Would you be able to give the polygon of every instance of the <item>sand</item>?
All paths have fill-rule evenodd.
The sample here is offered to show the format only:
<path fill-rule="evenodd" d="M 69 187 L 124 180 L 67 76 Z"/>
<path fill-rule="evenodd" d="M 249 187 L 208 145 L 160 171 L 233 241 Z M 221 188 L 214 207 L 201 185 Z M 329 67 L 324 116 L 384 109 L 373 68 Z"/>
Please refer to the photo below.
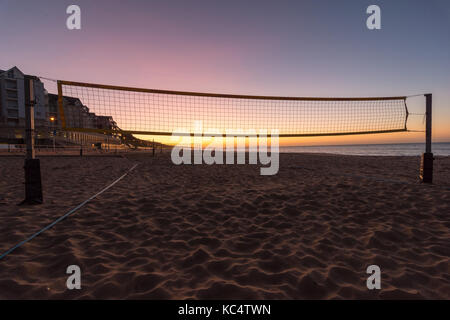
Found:
<path fill-rule="evenodd" d="M 282 154 L 280 160 L 280 172 L 274 176 L 260 176 L 258 165 L 173 165 L 167 155 L 127 155 L 123 157 L 41 157 L 45 203 L 38 206 L 16 206 L 24 197 L 23 157 L 0 157 L 0 253 L 5 251 L 65 213 L 123 174 L 136 162 L 140 165 L 119 183 L 68 218 L 15 251 L 0 261 L 0 299 L 300 299 L 450 299 L 450 158 L 439 158 L 435 162 L 435 185 L 423 185 L 417 181 L 419 157 L 367 157 L 307 154 Z M 66 289 L 66 267 L 75 264 L 80 266 L 82 274 L 82 290 Z M 366 267 L 374 264 L 381 268 L 381 290 L 368 290 L 366 286 Z"/>

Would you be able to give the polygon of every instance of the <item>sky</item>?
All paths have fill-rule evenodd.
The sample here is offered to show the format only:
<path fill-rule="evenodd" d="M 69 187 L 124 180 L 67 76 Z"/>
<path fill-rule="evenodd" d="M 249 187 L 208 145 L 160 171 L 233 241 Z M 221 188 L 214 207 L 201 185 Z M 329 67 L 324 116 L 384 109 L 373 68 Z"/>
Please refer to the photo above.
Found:
<path fill-rule="evenodd" d="M 0 0 L 0 70 L 16 66 L 26 73 L 56 79 L 136 87 L 191 91 L 260 95 L 337 97 L 384 96 L 397 96 L 433 93 L 433 141 L 450 141 L 450 0 L 408 0 L 382 1 L 370 0 L 238 1 L 234 0 L 220 1 L 203 0 L 165 1 L 46 1 Z M 387 134 L 340 137 L 289 139 L 283 143 L 304 145 L 321 144 L 405 142 L 424 142 L 424 134 L 420 132 Z M 81 30 L 67 30 L 66 25 L 66 9 L 72 3 L 81 7 Z M 381 30 L 369 30 L 366 26 L 366 8 L 374 3 L 381 8 Z M 418 97 L 408 100 L 411 112 L 424 113 L 424 98 Z M 421 116 L 411 116 L 407 127 L 414 130 L 424 130 Z M 54 82 L 45 83 L 49 91 L 54 92 Z"/>

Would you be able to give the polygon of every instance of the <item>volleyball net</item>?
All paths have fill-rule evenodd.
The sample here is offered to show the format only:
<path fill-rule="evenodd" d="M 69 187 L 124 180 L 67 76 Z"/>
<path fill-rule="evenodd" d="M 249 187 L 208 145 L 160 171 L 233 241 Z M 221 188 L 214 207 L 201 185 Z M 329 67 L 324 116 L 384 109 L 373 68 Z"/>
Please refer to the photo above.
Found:
<path fill-rule="evenodd" d="M 332 98 L 260 96 L 190 92 L 134 88 L 64 81 L 58 81 L 58 111 L 62 129 L 70 131 L 98 132 L 105 133 L 123 132 L 141 135 L 190 135 L 194 134 L 215 135 L 224 135 L 228 132 L 249 131 L 270 133 L 277 131 L 280 137 L 324 136 L 383 133 L 407 131 L 408 109 L 406 103 L 406 96 L 386 97 Z M 199 120 L 202 125 L 202 132 L 197 132 Z"/>

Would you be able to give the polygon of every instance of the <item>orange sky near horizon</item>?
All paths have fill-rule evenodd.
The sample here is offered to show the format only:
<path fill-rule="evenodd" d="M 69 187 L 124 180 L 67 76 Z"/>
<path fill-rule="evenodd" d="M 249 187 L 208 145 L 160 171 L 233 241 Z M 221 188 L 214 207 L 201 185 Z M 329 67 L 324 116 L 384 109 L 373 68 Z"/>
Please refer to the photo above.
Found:
<path fill-rule="evenodd" d="M 362 144 L 374 144 L 407 143 L 425 143 L 425 133 L 419 132 L 402 132 L 398 133 L 368 134 L 341 136 L 311 137 L 299 137 L 279 138 L 279 146 L 307 146 L 330 145 Z M 166 136 L 136 135 L 138 138 L 150 141 L 154 141 L 168 145 L 174 145 L 178 143 L 173 141 L 172 137 Z M 449 139 L 442 139 L 434 138 L 432 142 L 449 142 Z M 206 137 L 203 143 L 204 146 L 208 145 L 212 141 Z M 175 141 L 182 140 L 175 137 Z"/>

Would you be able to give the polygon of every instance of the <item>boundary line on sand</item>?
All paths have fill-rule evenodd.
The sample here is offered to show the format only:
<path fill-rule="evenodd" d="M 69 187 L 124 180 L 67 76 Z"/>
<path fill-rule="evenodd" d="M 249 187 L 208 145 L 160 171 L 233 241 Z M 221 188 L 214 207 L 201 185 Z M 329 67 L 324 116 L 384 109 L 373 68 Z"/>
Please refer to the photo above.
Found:
<path fill-rule="evenodd" d="M 30 241 L 36 237 L 40 234 L 49 229 L 59 222 L 63 220 L 81 208 L 86 204 L 109 189 L 120 181 L 133 170 L 139 165 L 136 164 L 121 176 L 109 185 L 80 204 L 74 208 L 69 211 L 65 214 L 54 221 L 31 236 L 19 243 L 0 255 L 0 260 L 16 249 L 20 247 L 24 244 Z"/>

